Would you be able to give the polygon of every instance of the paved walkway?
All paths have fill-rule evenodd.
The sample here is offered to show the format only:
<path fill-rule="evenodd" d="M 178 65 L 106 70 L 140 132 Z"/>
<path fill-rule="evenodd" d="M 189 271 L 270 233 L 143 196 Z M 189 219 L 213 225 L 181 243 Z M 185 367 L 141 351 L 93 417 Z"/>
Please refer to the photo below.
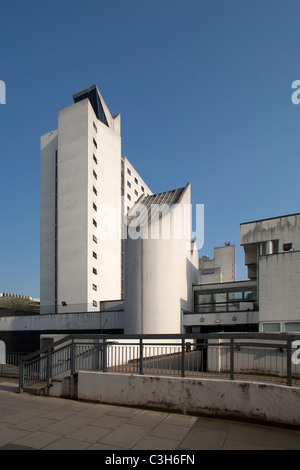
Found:
<path fill-rule="evenodd" d="M 33 395 L 27 393 L 19 394 L 16 380 L 0 378 L 0 450 L 74 450 L 152 450 L 178 450 L 190 452 L 197 450 L 270 450 L 280 449 L 285 450 L 300 449 L 300 431 L 208 418 L 202 418 L 166 412 L 153 411 L 126 407 L 87 403 L 71 400 Z"/>

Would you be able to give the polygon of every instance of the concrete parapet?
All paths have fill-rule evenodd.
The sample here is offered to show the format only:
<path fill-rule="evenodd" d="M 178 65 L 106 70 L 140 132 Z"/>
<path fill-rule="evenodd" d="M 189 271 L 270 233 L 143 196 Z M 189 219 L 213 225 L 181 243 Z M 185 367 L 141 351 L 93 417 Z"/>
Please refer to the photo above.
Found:
<path fill-rule="evenodd" d="M 199 379 L 159 376 L 143 376 L 127 374 L 114 374 L 98 372 L 89 372 L 83 371 L 78 373 L 78 399 L 110 404 L 169 410 L 192 414 L 223 417 L 223 418 L 248 420 L 256 422 L 300 427 L 300 388 L 282 385 L 251 382 L 210 379 Z"/>

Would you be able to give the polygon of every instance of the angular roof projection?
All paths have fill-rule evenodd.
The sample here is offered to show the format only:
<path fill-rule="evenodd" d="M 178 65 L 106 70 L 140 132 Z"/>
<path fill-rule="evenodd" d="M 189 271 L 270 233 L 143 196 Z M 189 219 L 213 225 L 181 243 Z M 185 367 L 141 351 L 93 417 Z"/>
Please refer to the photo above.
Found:
<path fill-rule="evenodd" d="M 106 112 L 110 114 L 106 105 L 96 85 L 94 85 L 74 95 L 73 96 L 74 102 L 76 103 L 85 99 L 88 98 L 98 119 L 107 126 L 109 127 L 108 120 L 109 119 L 106 115 Z"/>
<path fill-rule="evenodd" d="M 179 203 L 184 193 L 190 184 L 189 182 L 186 187 L 152 195 L 147 196 L 143 195 L 139 198 L 135 204 L 130 210 L 127 216 L 127 225 L 135 225 L 135 220 L 138 225 L 143 225 L 147 223 L 152 223 L 168 214 L 172 209 L 175 205 Z"/>

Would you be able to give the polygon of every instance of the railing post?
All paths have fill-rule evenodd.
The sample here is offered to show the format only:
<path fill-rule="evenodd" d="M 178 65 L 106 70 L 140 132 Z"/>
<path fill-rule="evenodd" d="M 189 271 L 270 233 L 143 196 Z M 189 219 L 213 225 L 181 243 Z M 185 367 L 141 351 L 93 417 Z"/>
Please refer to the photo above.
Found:
<path fill-rule="evenodd" d="M 19 372 L 19 393 L 21 393 L 23 392 L 24 382 L 24 366 L 22 358 L 20 359 Z"/>
<path fill-rule="evenodd" d="M 47 385 L 49 388 L 50 384 L 50 356 L 51 358 L 50 354 L 51 350 L 49 349 L 47 356 L 47 376 L 46 374 L 47 381 Z"/>
<path fill-rule="evenodd" d="M 291 339 L 287 339 L 287 385 L 290 386 L 292 385 L 292 352 L 291 343 Z"/>
<path fill-rule="evenodd" d="M 70 353 L 70 357 L 71 365 L 70 363 L 71 374 L 74 374 L 75 372 L 75 343 L 73 338 L 71 342 Z"/>
<path fill-rule="evenodd" d="M 143 340 L 144 339 L 140 338 L 139 345 L 140 354 L 139 355 L 139 375 L 144 375 L 143 368 Z"/>
<path fill-rule="evenodd" d="M 107 345 L 106 340 L 107 339 L 103 338 L 103 343 L 102 360 L 102 368 L 103 372 L 107 372 Z"/>
<path fill-rule="evenodd" d="M 230 380 L 234 380 L 234 338 L 231 338 L 230 341 Z"/>
<path fill-rule="evenodd" d="M 182 344 L 181 361 L 181 377 L 185 377 L 185 340 L 186 339 L 182 338 Z"/>

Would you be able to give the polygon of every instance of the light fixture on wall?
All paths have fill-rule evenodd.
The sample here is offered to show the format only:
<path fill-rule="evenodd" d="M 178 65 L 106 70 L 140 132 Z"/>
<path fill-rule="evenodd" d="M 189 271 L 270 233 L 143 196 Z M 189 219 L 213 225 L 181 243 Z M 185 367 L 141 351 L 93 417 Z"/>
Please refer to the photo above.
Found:
<path fill-rule="evenodd" d="M 204 318 L 203 315 L 200 319 L 200 322 L 204 322 Z"/>
<path fill-rule="evenodd" d="M 237 319 L 236 315 L 235 317 L 234 315 L 232 318 L 232 321 L 236 321 Z"/>

